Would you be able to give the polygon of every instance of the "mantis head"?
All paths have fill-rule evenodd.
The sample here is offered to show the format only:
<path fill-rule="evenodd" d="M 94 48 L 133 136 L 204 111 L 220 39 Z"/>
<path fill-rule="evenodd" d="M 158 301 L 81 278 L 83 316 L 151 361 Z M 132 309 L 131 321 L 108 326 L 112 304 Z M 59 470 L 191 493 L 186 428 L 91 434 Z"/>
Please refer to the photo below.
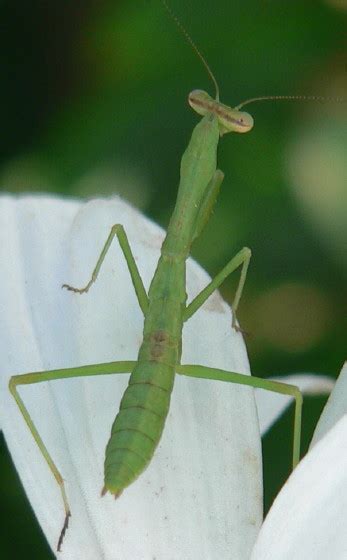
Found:
<path fill-rule="evenodd" d="M 234 109 L 214 99 L 206 92 L 202 90 L 194 90 L 189 94 L 188 101 L 191 107 L 199 114 L 203 116 L 209 113 L 213 114 L 217 117 L 221 136 L 226 133 L 231 132 L 236 132 L 243 133 L 247 132 L 253 128 L 254 122 L 253 118 L 250 114 L 241 111 L 236 108 Z"/>

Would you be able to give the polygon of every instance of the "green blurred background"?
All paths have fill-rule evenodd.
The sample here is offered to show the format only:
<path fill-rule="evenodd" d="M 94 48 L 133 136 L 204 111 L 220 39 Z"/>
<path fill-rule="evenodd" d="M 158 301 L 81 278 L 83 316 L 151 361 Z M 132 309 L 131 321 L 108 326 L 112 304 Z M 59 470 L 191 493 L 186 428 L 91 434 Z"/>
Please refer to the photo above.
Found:
<path fill-rule="evenodd" d="M 165 228 L 175 199 L 180 159 L 197 118 L 187 106 L 187 92 L 198 87 L 214 91 L 204 70 L 158 0 L 15 2 L 1 1 L 1 112 L 0 189 L 15 193 L 41 190 L 68 196 L 89 197 L 118 193 Z M 218 162 L 227 175 L 211 221 L 192 254 L 213 276 L 242 245 L 252 247 L 253 257 L 238 317 L 245 332 L 253 374 L 263 376 L 301 372 L 337 375 L 345 357 L 346 305 L 347 116 L 346 104 L 268 102 L 248 107 L 255 119 L 255 129 L 249 134 L 223 137 Z M 240 0 L 196 1 L 172 0 L 171 5 L 207 58 L 220 83 L 222 102 L 235 105 L 252 96 L 282 94 L 311 94 L 338 97 L 347 91 L 346 0 Z M 2 439 L 1 454 L 2 512 L 7 524 L 1 523 L 3 558 L 53 559 L 26 501 Z M 290 466 L 291 412 L 264 439 L 266 509 L 287 476 Z M 305 451 L 325 399 L 311 398 L 305 401 L 303 447 Z M 237 279 L 235 275 L 222 286 L 224 298 L 231 303 Z"/>

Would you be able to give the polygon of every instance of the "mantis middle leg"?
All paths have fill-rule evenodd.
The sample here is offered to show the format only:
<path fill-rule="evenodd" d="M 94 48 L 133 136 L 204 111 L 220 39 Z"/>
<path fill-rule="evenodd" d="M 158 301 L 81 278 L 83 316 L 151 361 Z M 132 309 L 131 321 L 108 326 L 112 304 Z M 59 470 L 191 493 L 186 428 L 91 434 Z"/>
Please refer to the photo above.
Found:
<path fill-rule="evenodd" d="M 251 250 L 245 247 L 237 253 L 217 275 L 192 301 L 186 308 L 183 317 L 184 321 L 188 320 L 205 302 L 214 291 L 220 287 L 220 286 L 227 277 L 240 266 L 242 266 L 238 285 L 232 306 L 233 316 L 232 323 L 232 327 L 236 329 L 236 313 L 240 300 L 245 282 L 248 268 L 251 256 Z"/>
<path fill-rule="evenodd" d="M 96 280 L 106 255 L 110 247 L 115 236 L 117 236 L 120 246 L 125 257 L 132 281 L 140 307 L 145 316 L 148 306 L 148 297 L 145 289 L 133 255 L 123 226 L 119 224 L 115 224 L 112 228 L 98 259 L 90 280 L 83 288 L 77 288 L 73 287 L 68 284 L 63 284 L 62 287 L 79 294 L 88 292 L 91 286 Z"/>

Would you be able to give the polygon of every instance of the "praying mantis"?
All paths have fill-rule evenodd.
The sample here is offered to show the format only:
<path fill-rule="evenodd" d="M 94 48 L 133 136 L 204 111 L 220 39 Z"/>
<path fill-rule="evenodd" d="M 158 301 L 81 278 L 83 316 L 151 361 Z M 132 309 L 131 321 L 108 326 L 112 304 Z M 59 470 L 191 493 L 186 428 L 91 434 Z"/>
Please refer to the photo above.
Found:
<path fill-rule="evenodd" d="M 64 484 L 63 477 L 33 423 L 26 407 L 17 390 L 17 386 L 77 377 L 131 373 L 130 381 L 111 431 L 111 436 L 106 450 L 103 494 L 108 492 L 117 497 L 143 472 L 152 459 L 162 433 L 169 407 L 175 374 L 230 383 L 236 383 L 291 395 L 295 398 L 295 420 L 293 450 L 293 467 L 298 463 L 300 452 L 300 432 L 302 397 L 297 387 L 200 365 L 181 364 L 182 327 L 185 322 L 198 311 L 210 296 L 232 272 L 241 267 L 240 278 L 233 304 L 233 319 L 232 328 L 237 329 L 236 313 L 244 285 L 251 254 L 249 248 L 243 248 L 188 305 L 185 284 L 186 263 L 192 243 L 201 233 L 209 218 L 223 179 L 223 174 L 217 167 L 217 149 L 220 137 L 230 132 L 247 133 L 253 126 L 253 118 L 240 110 L 246 102 L 232 109 L 220 102 L 218 85 L 209 67 L 187 34 L 185 33 L 193 48 L 198 53 L 215 85 L 216 91 L 214 99 L 201 90 L 195 90 L 189 96 L 189 103 L 194 110 L 203 117 L 195 128 L 181 162 L 181 176 L 176 203 L 162 248 L 161 255 L 149 291 L 145 289 L 125 232 L 121 224 L 114 225 L 108 237 L 88 283 L 80 289 L 65 283 L 64 288 L 79 294 L 87 292 L 96 280 L 106 255 L 116 236 L 127 263 L 138 301 L 144 317 L 143 341 L 136 361 L 117 361 L 106 364 L 98 364 L 69 369 L 30 373 L 11 377 L 10 390 L 39 448 L 60 488 L 65 512 L 65 519 L 56 549 L 61 549 L 71 512 Z"/>

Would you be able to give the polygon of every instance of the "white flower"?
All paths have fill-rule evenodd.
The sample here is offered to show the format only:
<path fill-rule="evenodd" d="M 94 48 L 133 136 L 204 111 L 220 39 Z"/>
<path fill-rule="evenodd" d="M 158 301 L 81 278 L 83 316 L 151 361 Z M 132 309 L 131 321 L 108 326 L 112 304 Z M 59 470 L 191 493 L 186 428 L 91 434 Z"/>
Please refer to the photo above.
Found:
<path fill-rule="evenodd" d="M 263 525 L 250 560 L 263 560 L 277 558 L 284 560 L 313 558 L 319 560 L 331 559 L 344 560 L 347 556 L 347 542 L 346 521 L 347 499 L 347 363 L 346 362 L 324 409 L 312 439 L 310 450 L 292 474 L 276 499 Z"/>
<path fill-rule="evenodd" d="M 235 385 L 176 376 L 170 411 L 161 442 L 149 467 L 116 501 L 109 495 L 102 497 L 104 451 L 128 376 L 115 375 L 54 381 L 19 388 L 20 393 L 65 482 L 72 515 L 59 558 L 75 560 L 148 560 L 249 559 L 262 521 L 262 486 L 260 436 L 252 389 Z M 64 516 L 60 492 L 8 389 L 9 376 L 15 374 L 119 360 L 135 360 L 141 339 L 143 320 L 123 257 L 116 240 L 108 254 L 98 280 L 87 295 L 79 296 L 60 289 L 64 282 L 79 286 L 86 284 L 111 227 L 116 222 L 124 225 L 146 288 L 153 274 L 163 235 L 162 230 L 118 199 L 93 201 L 88 203 L 33 196 L 16 199 L 4 196 L 0 198 L 1 332 L 0 421 L 13 459 L 33 508 L 51 547 L 55 551 Z M 230 310 L 215 293 L 205 305 L 184 327 L 182 362 L 203 364 L 249 374 L 248 360 L 242 337 L 231 329 Z M 305 484 L 308 508 L 314 501 L 306 482 L 307 470 L 318 473 L 322 456 L 335 484 L 328 484 L 325 494 L 334 501 L 334 514 L 341 511 L 343 474 L 334 467 L 346 463 L 346 450 L 340 458 L 342 436 L 346 439 L 346 422 L 342 419 L 304 459 L 279 496 L 265 523 L 251 558 L 309 558 L 305 556 L 269 552 L 278 539 L 276 524 L 281 528 L 281 499 L 300 499 L 304 493 L 300 485 Z M 187 273 L 187 290 L 190 299 L 203 288 L 209 277 L 190 260 Z M 341 526 L 330 518 L 329 523 L 340 531 L 334 535 L 336 558 L 342 558 Z M 310 529 L 301 526 L 307 553 Z M 294 543 L 295 525 L 286 540 Z M 319 536 L 324 545 L 318 551 L 327 546 L 322 529 Z M 331 478 L 325 471 L 322 484 Z M 284 551 L 294 550 L 288 545 L 283 543 Z M 347 411 L 342 407 L 339 418 Z M 302 522 L 312 519 L 307 515 Z"/>

